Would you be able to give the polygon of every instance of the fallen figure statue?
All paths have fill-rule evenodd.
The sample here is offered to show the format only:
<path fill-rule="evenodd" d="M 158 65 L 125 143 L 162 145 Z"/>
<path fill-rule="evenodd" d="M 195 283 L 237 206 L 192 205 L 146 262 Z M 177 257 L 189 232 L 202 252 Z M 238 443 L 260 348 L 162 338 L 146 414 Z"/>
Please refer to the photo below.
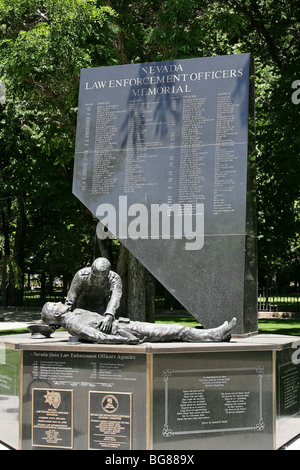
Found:
<path fill-rule="evenodd" d="M 216 328 L 210 329 L 203 329 L 191 328 L 175 324 L 158 324 L 135 321 L 131 321 L 127 318 L 120 318 L 112 322 L 111 331 L 107 334 L 99 330 L 104 317 L 97 313 L 78 308 L 72 311 L 65 304 L 52 302 L 48 302 L 43 306 L 42 313 L 42 320 L 54 330 L 60 327 L 65 328 L 70 335 L 78 337 L 79 341 L 89 342 L 103 344 L 137 344 L 145 342 L 157 343 L 160 342 L 187 342 L 191 343 L 216 342 L 226 342 L 230 341 L 232 332 L 236 324 L 236 319 L 233 318 L 230 323 L 226 322 L 222 325 Z"/>

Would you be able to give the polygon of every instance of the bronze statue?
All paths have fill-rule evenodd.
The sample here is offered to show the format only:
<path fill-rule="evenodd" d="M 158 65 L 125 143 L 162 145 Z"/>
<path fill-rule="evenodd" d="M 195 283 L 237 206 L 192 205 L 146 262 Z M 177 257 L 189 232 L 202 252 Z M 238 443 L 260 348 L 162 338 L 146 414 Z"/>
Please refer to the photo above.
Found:
<path fill-rule="evenodd" d="M 230 341 L 232 332 L 236 323 L 236 318 L 232 319 L 230 323 L 226 322 L 218 328 L 210 329 L 203 329 L 191 328 L 175 324 L 158 324 L 135 321 L 125 318 L 121 318 L 117 320 L 113 320 L 110 334 L 103 333 L 101 327 L 104 317 L 97 313 L 80 308 L 70 311 L 70 307 L 61 303 L 47 302 L 42 309 L 42 321 L 54 329 L 61 326 L 65 328 L 72 336 L 77 336 L 79 340 L 83 341 L 107 344 L 138 344 L 144 342 L 190 342 L 194 343 L 211 342 L 219 342 Z"/>
<path fill-rule="evenodd" d="M 80 270 L 75 274 L 66 298 L 65 305 L 73 310 L 77 308 L 96 312 L 103 315 L 101 323 L 99 327 L 100 331 L 105 333 L 109 333 L 117 310 L 119 306 L 122 293 L 122 282 L 120 276 L 111 270 L 110 262 L 105 258 L 97 258 L 93 263 L 91 267 L 86 267 Z"/>

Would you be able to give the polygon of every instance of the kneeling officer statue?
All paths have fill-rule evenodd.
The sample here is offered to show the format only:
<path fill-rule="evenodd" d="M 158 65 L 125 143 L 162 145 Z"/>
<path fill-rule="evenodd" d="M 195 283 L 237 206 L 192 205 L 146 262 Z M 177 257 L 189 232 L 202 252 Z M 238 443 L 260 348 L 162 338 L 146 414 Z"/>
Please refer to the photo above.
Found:
<path fill-rule="evenodd" d="M 78 308 L 98 313 L 104 315 L 98 329 L 105 333 L 109 333 L 117 310 L 120 304 L 120 300 L 122 295 L 122 282 L 120 276 L 111 270 L 110 262 L 105 258 L 97 258 L 93 263 L 91 267 L 86 267 L 80 270 L 75 274 L 66 298 L 65 304 L 71 310 Z"/>
<path fill-rule="evenodd" d="M 42 310 L 42 320 L 54 330 L 62 325 L 71 335 L 77 337 L 81 341 L 108 344 L 137 344 L 145 342 L 194 342 L 192 343 L 230 341 L 232 332 L 236 323 L 236 318 L 232 319 L 230 323 L 226 322 L 218 328 L 203 330 L 195 328 L 190 328 L 175 324 L 158 324 L 135 321 L 125 318 L 115 319 L 115 315 L 120 303 L 122 292 L 122 284 L 120 276 L 111 270 L 110 262 L 104 258 L 97 258 L 91 267 L 84 268 L 76 273 L 71 284 L 65 303 L 46 302 Z"/>

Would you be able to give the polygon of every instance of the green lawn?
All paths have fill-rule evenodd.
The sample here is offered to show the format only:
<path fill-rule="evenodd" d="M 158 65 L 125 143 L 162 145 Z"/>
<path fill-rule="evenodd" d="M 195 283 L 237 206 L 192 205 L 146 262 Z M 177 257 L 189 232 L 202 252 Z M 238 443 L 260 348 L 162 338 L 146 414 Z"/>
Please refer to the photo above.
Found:
<path fill-rule="evenodd" d="M 259 319 L 259 333 L 279 334 L 288 335 L 300 336 L 300 319 L 297 318 L 293 319 Z"/>
<path fill-rule="evenodd" d="M 194 327 L 199 326 L 199 322 L 196 321 L 195 318 L 190 315 L 183 312 L 169 312 L 167 313 L 157 313 L 155 317 L 155 323 L 166 324 L 172 324 L 176 323 L 189 327 Z"/>
<path fill-rule="evenodd" d="M 27 329 L 21 328 L 23 329 L 18 329 L 4 330 L 0 331 L 0 336 L 11 335 L 18 334 L 29 333 L 29 330 Z M 0 329 L 1 327 L 1 322 L 0 324 Z"/>

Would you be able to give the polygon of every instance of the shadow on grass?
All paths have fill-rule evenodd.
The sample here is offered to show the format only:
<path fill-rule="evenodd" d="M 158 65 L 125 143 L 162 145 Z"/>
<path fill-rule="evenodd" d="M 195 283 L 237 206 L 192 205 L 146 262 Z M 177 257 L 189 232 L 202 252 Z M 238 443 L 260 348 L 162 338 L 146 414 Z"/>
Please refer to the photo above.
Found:
<path fill-rule="evenodd" d="M 296 336 L 300 336 L 300 319 L 260 319 L 258 325 L 259 323 L 259 333 L 268 334 L 291 335 Z"/>

